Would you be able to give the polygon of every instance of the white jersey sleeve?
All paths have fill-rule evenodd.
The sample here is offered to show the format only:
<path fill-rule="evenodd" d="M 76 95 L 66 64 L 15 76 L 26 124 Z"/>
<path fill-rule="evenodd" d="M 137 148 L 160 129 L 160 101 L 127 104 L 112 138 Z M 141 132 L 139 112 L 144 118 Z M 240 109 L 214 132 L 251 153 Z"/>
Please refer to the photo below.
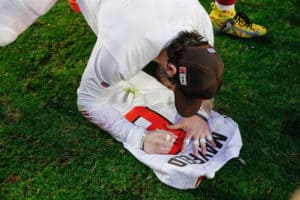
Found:
<path fill-rule="evenodd" d="M 101 76 L 100 69 L 107 69 L 109 74 L 110 66 L 114 64 L 114 60 L 106 50 L 101 41 L 98 39 L 93 50 L 84 73 L 83 73 L 80 86 L 77 91 L 78 98 L 77 102 L 79 111 L 90 121 L 113 136 L 117 141 L 128 143 L 136 147 L 141 148 L 143 141 L 145 130 L 132 124 L 127 121 L 116 107 L 119 105 L 113 102 L 117 101 L 123 97 L 115 95 L 122 85 L 120 94 L 123 94 L 123 81 L 120 82 L 114 85 L 109 85 L 107 80 Z M 104 65 L 108 67 L 99 68 L 98 65 Z M 131 134 L 133 133 L 140 133 L 138 134 Z M 102 59 L 103 56 L 106 59 Z M 112 58 L 108 61 L 106 60 Z"/>

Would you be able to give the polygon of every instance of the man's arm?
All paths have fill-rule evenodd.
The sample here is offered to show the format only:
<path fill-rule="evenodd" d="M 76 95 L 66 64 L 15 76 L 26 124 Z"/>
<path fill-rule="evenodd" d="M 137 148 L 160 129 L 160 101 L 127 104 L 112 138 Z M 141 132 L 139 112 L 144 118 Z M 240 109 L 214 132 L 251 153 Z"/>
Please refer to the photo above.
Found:
<path fill-rule="evenodd" d="M 91 122 L 114 137 L 117 141 L 127 143 L 132 145 L 138 148 L 142 148 L 146 131 L 142 128 L 134 125 L 126 120 L 120 113 L 120 112 L 115 109 L 110 105 L 104 101 L 99 101 L 95 102 L 91 101 L 89 102 L 85 101 L 81 101 L 81 97 L 82 93 L 78 92 L 78 107 L 83 116 Z"/>
<path fill-rule="evenodd" d="M 128 81 L 121 80 L 117 82 L 111 83 L 112 80 L 118 79 L 119 71 L 114 72 L 114 65 L 117 63 L 105 48 L 98 38 L 85 70 L 82 76 L 81 82 L 77 92 L 78 96 L 78 107 L 80 111 L 88 120 L 113 136 L 118 141 L 133 145 L 138 148 L 142 148 L 145 139 L 145 151 L 149 153 L 168 153 L 172 145 L 171 141 L 172 141 L 173 135 L 171 135 L 170 141 L 166 141 L 166 133 L 161 131 L 147 131 L 143 128 L 137 126 L 126 120 L 122 113 L 126 112 L 130 108 L 132 99 L 127 89 L 130 86 L 134 87 L 144 85 L 145 80 L 141 76 L 139 81 L 129 84 Z M 147 93 L 151 93 L 156 90 L 150 87 L 146 89 Z M 144 100 L 140 103 L 146 104 Z"/>
<path fill-rule="evenodd" d="M 80 90 L 80 87 L 78 90 L 78 107 L 84 117 L 97 126 L 111 135 L 117 140 L 121 142 L 129 144 L 137 148 L 144 149 L 148 153 L 167 154 L 170 150 L 177 137 L 172 132 L 168 132 L 163 130 L 159 130 L 147 131 L 145 129 L 135 125 L 127 120 L 111 103 L 109 97 L 112 94 L 103 94 L 102 90 L 103 97 L 93 98 L 93 96 L 87 93 Z M 113 91 L 120 92 L 125 90 L 121 90 L 114 88 Z M 123 97 L 127 96 L 126 94 L 125 95 L 121 95 L 118 97 Z"/>
<path fill-rule="evenodd" d="M 116 63 L 117 63 L 112 55 L 106 49 L 101 40 L 98 38 L 92 52 L 86 67 L 82 76 L 80 86 L 77 91 L 78 98 L 77 101 L 79 111 L 91 122 L 110 134 L 118 141 L 128 143 L 136 147 L 141 148 L 143 143 L 143 138 L 145 134 L 145 130 L 128 122 L 116 107 L 118 105 L 113 106 L 113 101 L 118 101 L 118 98 L 122 98 L 122 92 L 124 92 L 122 88 L 122 80 L 118 83 L 111 85 L 110 81 L 116 78 L 115 75 L 119 73 L 114 71 Z"/>

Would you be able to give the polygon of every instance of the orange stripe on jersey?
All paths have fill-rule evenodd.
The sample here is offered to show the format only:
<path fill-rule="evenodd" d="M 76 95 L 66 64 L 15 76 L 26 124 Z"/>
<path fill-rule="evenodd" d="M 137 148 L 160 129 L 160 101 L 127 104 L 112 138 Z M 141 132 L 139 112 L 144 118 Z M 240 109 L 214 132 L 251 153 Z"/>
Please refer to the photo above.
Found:
<path fill-rule="evenodd" d="M 70 6 L 74 12 L 79 13 L 80 13 L 80 9 L 76 1 L 77 0 L 68 0 Z"/>
<path fill-rule="evenodd" d="M 125 116 L 126 119 L 131 122 L 134 123 L 141 118 L 148 121 L 149 123 L 148 127 L 143 127 L 147 130 L 163 129 L 164 130 L 169 131 L 178 136 L 174 144 L 169 152 L 169 154 L 176 154 L 180 151 L 185 137 L 185 133 L 184 131 L 180 129 L 174 130 L 169 129 L 168 130 L 167 125 L 173 124 L 170 121 L 158 113 L 154 111 L 147 107 L 141 106 L 136 106 L 128 112 Z"/>

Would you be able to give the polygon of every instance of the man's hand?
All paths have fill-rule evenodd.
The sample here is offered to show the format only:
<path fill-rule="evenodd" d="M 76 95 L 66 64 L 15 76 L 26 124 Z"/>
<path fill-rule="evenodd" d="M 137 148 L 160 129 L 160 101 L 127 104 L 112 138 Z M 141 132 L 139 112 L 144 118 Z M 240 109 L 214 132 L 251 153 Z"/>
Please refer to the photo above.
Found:
<path fill-rule="evenodd" d="M 209 131 L 208 125 L 206 121 L 198 116 L 194 115 L 194 116 L 186 118 L 184 118 L 178 123 L 173 125 L 169 125 L 168 128 L 171 129 L 181 129 L 185 131 L 186 132 L 186 136 L 182 147 L 182 152 L 185 153 L 188 145 L 191 140 L 192 140 L 193 144 L 193 152 L 196 157 L 200 156 L 199 155 L 198 148 L 199 150 L 199 145 L 201 146 L 201 150 L 204 155 L 206 154 L 206 139 L 214 146 L 216 145 Z"/>
<path fill-rule="evenodd" d="M 151 131 L 147 131 L 144 141 L 144 151 L 148 153 L 157 154 L 168 154 L 177 138 L 178 137 L 171 132 L 170 132 L 163 130 L 162 130 L 156 129 L 158 130 Z"/>

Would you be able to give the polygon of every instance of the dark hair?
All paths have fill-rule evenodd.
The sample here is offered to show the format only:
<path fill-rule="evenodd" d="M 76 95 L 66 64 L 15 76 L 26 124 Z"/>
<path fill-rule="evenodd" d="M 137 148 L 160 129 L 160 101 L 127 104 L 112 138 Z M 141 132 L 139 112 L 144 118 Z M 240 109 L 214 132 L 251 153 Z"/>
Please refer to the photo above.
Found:
<path fill-rule="evenodd" d="M 183 48 L 187 46 L 198 46 L 208 44 L 208 42 L 204 40 L 203 41 L 204 37 L 200 35 L 197 31 L 193 31 L 189 32 L 187 31 L 183 31 L 179 33 L 179 34 L 171 43 L 167 48 L 168 58 L 169 56 L 169 61 L 177 66 L 177 62 L 180 58 Z"/>

